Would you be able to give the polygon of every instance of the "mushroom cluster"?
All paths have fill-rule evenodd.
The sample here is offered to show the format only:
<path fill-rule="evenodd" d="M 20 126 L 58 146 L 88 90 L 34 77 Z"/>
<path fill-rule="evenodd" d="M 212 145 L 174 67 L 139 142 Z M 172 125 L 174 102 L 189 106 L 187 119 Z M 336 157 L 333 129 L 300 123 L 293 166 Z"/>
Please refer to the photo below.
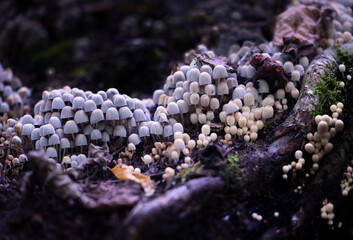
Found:
<path fill-rule="evenodd" d="M 317 131 L 314 132 L 314 134 L 308 133 L 306 137 L 309 142 L 305 144 L 304 148 L 307 153 L 311 154 L 311 156 L 313 163 L 311 170 L 311 173 L 315 173 L 319 167 L 318 163 L 325 155 L 333 150 L 333 144 L 329 141 L 336 136 L 337 132 L 342 131 L 344 126 L 344 122 L 337 117 L 342 113 L 343 105 L 341 102 L 336 105 L 332 105 L 330 109 L 332 112 L 332 118 L 328 115 L 319 115 L 315 116 L 315 122 L 317 126 Z"/>
<path fill-rule="evenodd" d="M 321 212 L 321 218 L 327 220 L 328 225 L 333 225 L 333 221 L 335 214 L 333 213 L 334 207 L 333 203 L 328 202 L 326 199 L 322 202 L 323 206 L 320 210 Z"/>
<path fill-rule="evenodd" d="M 237 138 L 244 139 L 246 143 L 256 140 L 258 136 L 258 130 L 262 129 L 265 122 L 272 118 L 277 110 L 279 112 L 288 109 L 288 98 L 298 98 L 299 92 L 296 87 L 309 63 L 308 57 L 303 57 L 299 59 L 300 64 L 294 65 L 289 61 L 284 62 L 284 56 L 276 54 L 273 56 L 283 61 L 285 70 L 292 77 L 284 89 L 280 88 L 274 93 L 270 93 L 270 88 L 268 82 L 263 79 L 254 79 L 257 86 L 251 81 L 246 84 L 239 84 L 237 78 L 237 74 L 227 71 L 226 67 L 222 65 L 217 65 L 213 67 L 207 64 L 193 61 L 190 65 L 184 65 L 166 79 L 163 89 L 156 90 L 153 95 L 153 101 L 158 106 L 154 116 L 155 121 L 168 123 L 181 122 L 185 127 L 190 123 L 196 127 L 220 122 L 224 124 L 225 139 L 229 141 L 233 138 Z M 243 65 L 237 69 L 241 77 L 252 81 L 256 73 L 255 68 L 250 65 Z M 243 46 L 238 52 L 239 55 L 252 50 Z M 261 53 L 267 57 L 272 57 L 267 53 Z"/>
<path fill-rule="evenodd" d="M 333 145 L 330 141 L 336 136 L 337 132 L 342 131 L 344 126 L 344 122 L 338 118 L 342 112 L 343 105 L 340 101 L 337 105 L 331 105 L 330 110 L 332 112 L 332 116 L 326 115 L 319 115 L 315 116 L 315 123 L 318 129 L 313 133 L 308 133 L 306 137 L 308 141 L 304 146 L 305 152 L 311 155 L 311 159 L 313 163 L 310 170 L 311 174 L 314 174 L 319 168 L 319 162 L 325 155 L 333 150 Z M 298 171 L 302 170 L 304 165 L 306 161 L 301 150 L 297 150 L 295 153 L 295 157 L 296 161 L 291 162 L 291 164 L 285 165 L 281 168 L 283 173 L 282 178 L 286 180 L 288 176 L 289 171 Z"/>
<path fill-rule="evenodd" d="M 353 169 L 352 167 L 348 165 L 345 172 L 343 174 L 343 178 L 340 185 L 342 192 L 342 196 L 344 197 L 348 196 L 349 192 L 352 190 L 353 186 Z M 353 162 L 352 160 L 351 162 Z"/>
<path fill-rule="evenodd" d="M 34 107 L 34 117 L 26 115 L 19 120 L 21 124 L 21 136 L 28 144 L 24 146 L 32 146 L 36 148 L 44 147 L 48 156 L 61 161 L 62 157 L 73 154 L 77 152 L 85 152 L 90 142 L 97 144 L 118 140 L 124 142 L 127 138 L 129 143 L 137 145 L 141 142 L 140 137 L 135 133 L 141 131 L 141 129 L 150 119 L 150 114 L 145 105 L 141 100 L 131 98 L 126 95 L 119 94 L 118 90 L 113 88 L 95 93 L 89 91 L 85 92 L 76 88 L 72 88 L 66 86 L 62 89 L 57 89 L 50 91 L 43 91 L 42 98 Z M 70 164 L 76 160 L 69 161 L 66 157 L 65 164 Z M 142 140 L 146 135 L 141 135 Z"/>
<path fill-rule="evenodd" d="M 31 91 L 26 87 L 22 86 L 22 82 L 19 78 L 14 76 L 11 69 L 5 69 L 0 65 L 0 114 L 6 118 L 7 116 L 15 118 L 19 118 L 25 114 L 29 112 L 29 108 L 27 105 L 28 99 L 31 95 Z M 0 129 L 4 130 L 4 126 Z"/>
<path fill-rule="evenodd" d="M 329 39 L 327 40 L 330 46 L 339 45 L 350 42 L 353 40 L 352 35 L 353 28 L 353 24 L 352 9 L 350 8 L 346 8 L 342 6 L 336 6 L 340 8 L 336 10 L 341 14 L 338 14 L 337 18 L 333 20 L 333 25 L 332 29 L 329 29 Z"/>

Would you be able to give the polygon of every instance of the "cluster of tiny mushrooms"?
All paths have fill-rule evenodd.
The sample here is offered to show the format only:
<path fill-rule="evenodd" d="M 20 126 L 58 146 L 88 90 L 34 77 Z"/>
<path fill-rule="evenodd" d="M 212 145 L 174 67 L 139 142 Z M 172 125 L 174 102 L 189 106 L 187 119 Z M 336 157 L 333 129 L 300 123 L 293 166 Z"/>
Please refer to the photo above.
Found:
<path fill-rule="evenodd" d="M 45 148 L 47 156 L 56 160 L 63 170 L 75 169 L 87 160 L 86 152 L 90 143 L 98 145 L 114 142 L 127 147 L 119 156 L 131 158 L 140 145 L 149 144 L 154 145 L 150 154 L 143 154 L 142 161 L 148 165 L 164 157 L 169 158 L 170 166 L 166 168 L 163 177 L 166 181 L 173 179 L 176 170 L 191 167 L 193 163 L 190 154 L 194 149 L 204 147 L 216 141 L 225 146 L 231 145 L 235 139 L 242 140 L 247 144 L 252 144 L 258 137 L 258 133 L 277 114 L 290 108 L 298 97 L 302 78 L 310 63 L 308 57 L 302 56 L 294 62 L 276 46 L 269 42 L 258 47 L 264 57 L 273 59 L 283 67 L 284 72 L 289 80 L 284 88 L 279 88 L 274 80 L 271 87 L 265 79 L 255 79 L 256 69 L 248 63 L 239 65 L 238 69 L 228 69 L 223 65 L 215 65 L 207 64 L 197 58 L 192 59 L 191 64 L 179 65 L 176 71 L 166 78 L 163 88 L 155 91 L 152 99 L 139 100 L 120 93 L 117 89 L 113 88 L 95 93 L 66 86 L 62 88 L 42 92 L 42 98 L 33 108 L 34 115 L 29 114 L 29 108 L 25 105 L 30 93 L 29 89 L 21 86 L 21 81 L 12 74 L 11 70 L 0 67 L 0 111 L 3 115 L 1 127 L 3 130 L 1 142 L 5 147 L 22 147 L 26 150 Z M 332 115 L 315 116 L 317 131 L 306 134 L 307 142 L 304 147 L 306 153 L 311 156 L 312 166 L 309 173 L 314 174 L 319 167 L 319 161 L 334 148 L 330 141 L 343 127 L 343 121 L 338 119 L 343 109 L 343 103 L 338 103 L 330 107 Z M 331 38 L 327 41 L 332 45 L 338 45 L 352 41 L 352 12 L 348 7 L 333 23 Z M 295 161 L 288 165 L 283 166 L 283 179 L 287 179 L 290 172 L 302 170 L 305 163 L 309 161 L 304 159 L 302 150 L 295 152 Z M 228 58 L 229 63 L 237 63 L 252 50 L 252 46 L 246 41 L 241 47 L 234 47 Z M 343 196 L 347 196 L 352 187 L 352 168 L 348 167 L 341 185 Z M 13 166 L 27 160 L 25 153 L 18 157 L 8 155 L 7 164 Z M 216 54 L 203 45 L 199 45 L 195 52 L 213 58 Z M 322 214 L 331 222 L 331 205 L 326 205 Z M 347 68 L 341 63 L 339 70 L 344 74 Z M 262 221 L 262 216 L 253 213 L 253 218 Z M 222 129 L 213 129 L 213 124 L 222 125 Z M 157 107 L 152 117 L 149 110 Z M 129 166 L 137 172 L 142 170 Z M 239 80 L 248 84 L 239 84 Z M 347 81 L 352 78 L 347 74 Z M 200 132 L 193 138 L 195 132 Z"/>

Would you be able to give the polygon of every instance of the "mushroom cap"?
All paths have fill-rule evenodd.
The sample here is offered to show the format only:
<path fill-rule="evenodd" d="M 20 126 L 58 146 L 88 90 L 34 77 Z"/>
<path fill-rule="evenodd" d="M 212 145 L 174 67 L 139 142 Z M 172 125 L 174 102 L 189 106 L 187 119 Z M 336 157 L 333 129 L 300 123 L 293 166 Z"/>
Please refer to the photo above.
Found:
<path fill-rule="evenodd" d="M 114 106 L 113 102 L 109 99 L 108 99 L 104 101 L 101 106 L 101 111 L 102 109 L 103 113 L 106 113 L 109 108 L 114 107 Z"/>
<path fill-rule="evenodd" d="M 211 84 L 207 84 L 209 85 L 206 85 L 204 91 L 205 91 L 205 95 L 206 94 L 209 96 L 214 96 L 216 93 L 216 89 L 215 85 Z"/>
<path fill-rule="evenodd" d="M 229 89 L 227 83 L 225 81 L 221 81 L 217 86 L 217 95 L 225 95 L 229 94 Z"/>
<path fill-rule="evenodd" d="M 258 80 L 257 81 L 259 86 L 258 91 L 258 93 L 268 93 L 270 92 L 269 87 L 269 86 L 266 80 L 260 79 Z"/>
<path fill-rule="evenodd" d="M 60 139 L 58 135 L 56 134 L 54 134 L 50 136 L 48 140 L 48 144 L 49 146 L 58 145 L 60 144 Z"/>
<path fill-rule="evenodd" d="M 75 121 L 71 120 L 70 120 L 66 122 L 64 126 L 64 134 L 73 134 L 79 132 L 79 130 L 77 125 Z"/>
<path fill-rule="evenodd" d="M 217 79 L 226 78 L 228 77 L 228 73 L 226 69 L 223 65 L 216 65 L 213 70 L 213 79 Z"/>
<path fill-rule="evenodd" d="M 233 92 L 232 99 L 243 99 L 246 92 L 245 89 L 239 86 L 235 88 Z"/>
<path fill-rule="evenodd" d="M 106 120 L 110 121 L 119 120 L 119 114 L 118 110 L 114 107 L 110 107 L 106 112 Z"/>
<path fill-rule="evenodd" d="M 190 85 L 190 93 L 199 93 L 200 91 L 200 87 L 198 82 L 191 82 Z"/>
<path fill-rule="evenodd" d="M 207 72 L 201 72 L 199 76 L 199 81 L 198 81 L 200 86 L 203 86 L 208 84 L 212 84 L 212 79 L 209 73 Z"/>
<path fill-rule="evenodd" d="M 114 129 L 113 134 L 113 136 L 117 137 L 121 137 L 126 138 L 127 134 L 126 128 L 125 127 L 121 125 L 117 125 Z"/>
<path fill-rule="evenodd" d="M 128 99 L 130 98 L 126 99 L 127 106 L 130 110 L 134 110 L 136 107 L 136 101 L 133 99 Z"/>
<path fill-rule="evenodd" d="M 230 77 L 231 78 L 227 78 L 226 82 L 228 86 L 229 90 L 230 89 L 238 87 L 238 82 L 236 78 Z"/>
<path fill-rule="evenodd" d="M 76 112 L 74 116 L 74 121 L 78 124 L 85 123 L 89 121 L 87 113 L 83 110 L 80 110 Z"/>
<path fill-rule="evenodd" d="M 100 130 L 98 129 L 93 129 L 90 135 L 90 139 L 93 140 L 98 140 L 102 139 L 102 134 Z"/>
<path fill-rule="evenodd" d="M 225 113 L 226 112 L 227 115 L 230 114 L 237 112 L 239 109 L 239 108 L 236 104 L 232 103 L 227 103 L 229 104 L 224 104 L 222 109 Z"/>
<path fill-rule="evenodd" d="M 104 101 L 102 96 L 99 94 L 92 94 L 91 96 L 91 100 L 93 100 L 95 102 L 96 106 L 101 106 L 103 102 Z"/>
<path fill-rule="evenodd" d="M 122 120 L 126 119 L 131 118 L 133 117 L 133 113 L 131 111 L 128 107 L 122 107 L 120 108 L 119 109 L 119 116 L 121 120 Z"/>
<path fill-rule="evenodd" d="M 34 141 L 41 139 L 40 138 L 39 128 L 34 128 L 31 133 L 31 140 Z"/>
<path fill-rule="evenodd" d="M 21 136 L 31 136 L 33 129 L 35 128 L 33 124 L 29 123 L 27 123 L 23 125 L 21 129 Z"/>
<path fill-rule="evenodd" d="M 52 110 L 60 110 L 64 108 L 65 106 L 65 104 L 62 98 L 60 97 L 55 97 L 52 102 Z"/>
<path fill-rule="evenodd" d="M 123 95 L 117 94 L 119 95 L 115 95 L 114 98 L 113 102 L 115 107 L 122 107 L 127 106 L 127 103 L 125 97 Z"/>
<path fill-rule="evenodd" d="M 61 92 L 59 90 L 55 89 L 53 90 L 49 93 L 48 99 L 52 100 L 56 98 L 56 97 L 60 97 L 61 99 L 62 95 Z"/>
<path fill-rule="evenodd" d="M 119 94 L 119 91 L 115 88 L 110 88 L 106 91 L 108 99 L 113 100 L 115 95 Z"/>
<path fill-rule="evenodd" d="M 182 71 L 186 77 L 188 71 L 191 69 L 190 66 L 186 65 L 184 65 L 180 67 L 180 71 Z"/>
<path fill-rule="evenodd" d="M 88 143 L 86 135 L 82 134 L 78 134 L 75 138 L 75 146 L 87 146 L 88 144 Z"/>
<path fill-rule="evenodd" d="M 180 100 L 177 101 L 177 104 L 179 108 L 181 114 L 184 114 L 189 112 L 189 108 L 187 103 L 186 102 L 186 101 L 180 99 Z"/>
<path fill-rule="evenodd" d="M 172 102 L 170 102 L 167 106 L 167 110 L 169 114 L 169 115 L 173 115 L 180 114 L 180 110 L 177 104 L 178 103 Z"/>
<path fill-rule="evenodd" d="M 211 67 L 212 66 L 210 66 L 206 64 L 202 66 L 201 66 L 200 70 L 201 74 L 203 72 L 207 72 L 211 77 L 213 72 L 213 71 Z"/>
<path fill-rule="evenodd" d="M 25 124 L 29 123 L 34 124 L 34 120 L 32 116 L 28 114 L 24 115 L 21 119 L 21 123 L 23 124 Z"/>
<path fill-rule="evenodd" d="M 151 126 L 150 133 L 156 135 L 163 135 L 163 126 L 158 122 L 153 122 Z"/>
<path fill-rule="evenodd" d="M 136 150 L 136 146 L 132 143 L 129 143 L 128 146 L 128 151 L 135 151 Z"/>
<path fill-rule="evenodd" d="M 168 123 L 168 119 L 166 114 L 163 112 L 159 113 L 158 115 L 155 119 L 155 121 L 162 123 Z"/>
<path fill-rule="evenodd" d="M 76 97 L 75 97 L 72 104 L 72 108 L 73 110 L 82 109 L 84 108 L 85 101 L 84 98 L 80 97 L 82 96 L 78 96 Z"/>
<path fill-rule="evenodd" d="M 40 127 L 40 135 L 45 137 L 46 136 L 50 135 L 55 134 L 55 130 L 53 126 L 50 124 L 46 124 Z M 21 128 L 23 129 L 25 125 Z"/>
<path fill-rule="evenodd" d="M 104 115 L 101 109 L 95 109 L 91 114 L 90 118 L 90 122 L 91 124 L 95 124 L 99 122 L 104 121 Z"/>
<path fill-rule="evenodd" d="M 103 131 L 102 134 L 102 141 L 105 142 L 105 143 L 110 141 L 110 135 L 105 131 Z"/>
<path fill-rule="evenodd" d="M 44 124 L 44 119 L 42 115 L 35 115 L 34 119 L 34 123 L 32 123 L 36 126 L 40 126 Z"/>
<path fill-rule="evenodd" d="M 220 106 L 219 100 L 216 98 L 211 98 L 210 103 L 210 108 L 213 110 L 218 109 Z"/>
<path fill-rule="evenodd" d="M 249 106 L 253 106 L 255 103 L 255 99 L 253 94 L 249 92 L 245 94 L 244 97 L 244 105 Z"/>
<path fill-rule="evenodd" d="M 173 126 L 173 133 L 180 132 L 180 133 L 184 133 L 184 128 L 182 124 L 180 123 L 175 123 Z"/>
<path fill-rule="evenodd" d="M 184 88 L 180 87 L 177 87 L 174 91 L 172 96 L 177 100 L 182 99 L 183 97 L 184 91 L 185 93 Z"/>
<path fill-rule="evenodd" d="M 66 149 L 70 148 L 70 141 L 66 138 L 61 138 L 60 141 L 60 148 L 62 149 Z"/>
<path fill-rule="evenodd" d="M 143 110 L 141 109 L 136 109 L 133 114 L 134 118 L 135 118 L 136 122 L 141 122 L 146 121 L 146 117 Z"/>
<path fill-rule="evenodd" d="M 46 137 L 42 136 L 39 141 L 40 142 L 40 146 L 43 147 L 49 146 L 48 145 L 48 139 Z"/>
<path fill-rule="evenodd" d="M 146 137 L 150 136 L 150 132 L 148 127 L 146 126 L 142 126 L 138 129 L 138 133 L 140 137 Z"/>
<path fill-rule="evenodd" d="M 93 112 L 96 108 L 97 110 L 97 107 L 94 101 L 89 99 L 90 100 L 85 101 L 84 106 L 84 111 L 87 112 Z"/>
<path fill-rule="evenodd" d="M 170 125 L 166 125 L 165 127 L 164 125 L 163 133 L 163 137 L 167 138 L 168 137 L 172 136 L 173 134 L 173 127 Z"/>
<path fill-rule="evenodd" d="M 193 93 L 192 95 L 191 93 L 190 99 L 190 103 L 195 105 L 199 104 L 200 98 L 199 94 L 195 93 Z"/>
<path fill-rule="evenodd" d="M 274 111 L 272 107 L 267 105 L 268 106 L 265 106 L 262 112 L 262 116 L 264 119 L 268 119 L 273 117 Z"/>
<path fill-rule="evenodd" d="M 173 74 L 172 79 L 173 84 L 175 84 L 180 81 L 183 81 L 181 82 L 185 81 L 185 76 L 183 72 L 181 71 L 177 71 Z"/>
<path fill-rule="evenodd" d="M 155 105 L 158 105 L 159 98 L 163 93 L 164 95 L 164 91 L 161 89 L 157 89 L 159 90 L 155 90 L 153 94 L 153 101 Z"/>
<path fill-rule="evenodd" d="M 51 158 L 56 158 L 57 156 L 57 152 L 55 148 L 53 147 L 48 147 L 46 151 L 46 155 Z"/>
<path fill-rule="evenodd" d="M 62 125 L 60 119 L 57 117 L 54 116 L 49 119 L 49 124 L 53 126 L 54 128 L 55 129 L 62 128 Z"/>
<path fill-rule="evenodd" d="M 60 118 L 63 119 L 67 119 L 72 118 L 74 117 L 74 113 L 72 107 L 70 106 L 65 106 L 61 111 Z"/>
<path fill-rule="evenodd" d="M 181 150 L 185 148 L 185 144 L 183 140 L 181 139 L 175 139 L 174 142 L 174 148 L 178 150 Z"/>
<path fill-rule="evenodd" d="M 135 146 L 140 144 L 141 141 L 139 136 L 135 133 L 131 134 L 128 138 L 128 143 L 133 143 Z"/>
<path fill-rule="evenodd" d="M 199 69 L 195 68 L 191 68 L 187 73 L 187 80 L 189 80 L 191 82 L 197 82 L 199 79 L 200 72 Z"/>

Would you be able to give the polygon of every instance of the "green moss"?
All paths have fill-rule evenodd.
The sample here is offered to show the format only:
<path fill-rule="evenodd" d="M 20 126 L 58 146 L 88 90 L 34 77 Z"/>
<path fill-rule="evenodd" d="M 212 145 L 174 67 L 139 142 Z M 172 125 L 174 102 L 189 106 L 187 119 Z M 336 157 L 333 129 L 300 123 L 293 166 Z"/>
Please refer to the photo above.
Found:
<path fill-rule="evenodd" d="M 322 80 L 314 89 L 314 94 L 318 96 L 318 105 L 316 110 L 311 113 L 315 116 L 318 115 L 329 114 L 330 112 L 330 107 L 332 104 L 336 104 L 343 101 L 343 97 L 341 92 L 341 88 L 335 74 L 335 71 L 331 70 L 326 70 L 323 74 L 319 75 Z"/>
<path fill-rule="evenodd" d="M 240 160 L 238 155 L 237 154 L 235 155 L 228 155 L 225 159 L 225 164 L 223 168 L 222 174 L 224 179 L 227 181 L 234 179 L 235 180 L 241 180 L 242 178 L 242 170 L 239 166 L 241 161 Z"/>
<path fill-rule="evenodd" d="M 327 64 L 325 72 L 319 76 L 322 80 L 314 89 L 314 94 L 318 96 L 319 102 L 316 110 L 312 112 L 312 115 L 330 114 L 330 106 L 339 102 L 344 102 L 344 98 L 342 92 L 343 89 L 339 86 L 339 82 L 341 81 L 345 82 L 346 86 L 349 90 L 352 90 L 353 84 L 345 79 L 345 76 L 349 75 L 353 75 L 353 55 L 349 55 L 347 51 L 337 48 L 336 52 L 337 56 L 337 64 L 345 64 L 346 68 L 346 72 L 343 74 L 338 70 L 338 66 L 334 66 L 331 64 Z"/>
<path fill-rule="evenodd" d="M 196 162 L 191 168 L 185 168 L 180 171 L 177 175 L 177 177 L 182 181 L 180 182 L 184 183 L 189 179 L 191 175 L 196 174 L 200 172 L 204 169 L 204 167 L 200 162 Z"/>

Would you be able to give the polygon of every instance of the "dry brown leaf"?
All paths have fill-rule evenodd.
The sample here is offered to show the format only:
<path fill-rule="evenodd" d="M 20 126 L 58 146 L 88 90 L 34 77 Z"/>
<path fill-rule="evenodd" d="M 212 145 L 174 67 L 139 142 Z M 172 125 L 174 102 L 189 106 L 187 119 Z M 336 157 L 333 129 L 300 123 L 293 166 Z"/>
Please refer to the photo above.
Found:
<path fill-rule="evenodd" d="M 109 170 L 120 180 L 128 181 L 130 180 L 135 182 L 141 185 L 143 188 L 146 194 L 146 196 L 151 196 L 154 194 L 156 186 L 154 182 L 147 176 L 143 174 L 135 172 L 128 166 L 124 164 L 119 163 L 113 168 Z"/>
<path fill-rule="evenodd" d="M 275 28 L 273 42 L 275 46 L 284 46 L 283 52 L 288 53 L 294 57 L 300 57 L 300 52 L 305 52 L 304 55 L 309 55 L 312 53 L 319 42 L 326 34 L 325 30 L 327 26 L 331 22 L 335 12 L 329 5 L 308 5 L 300 4 L 289 9 L 278 16 L 277 23 Z"/>

